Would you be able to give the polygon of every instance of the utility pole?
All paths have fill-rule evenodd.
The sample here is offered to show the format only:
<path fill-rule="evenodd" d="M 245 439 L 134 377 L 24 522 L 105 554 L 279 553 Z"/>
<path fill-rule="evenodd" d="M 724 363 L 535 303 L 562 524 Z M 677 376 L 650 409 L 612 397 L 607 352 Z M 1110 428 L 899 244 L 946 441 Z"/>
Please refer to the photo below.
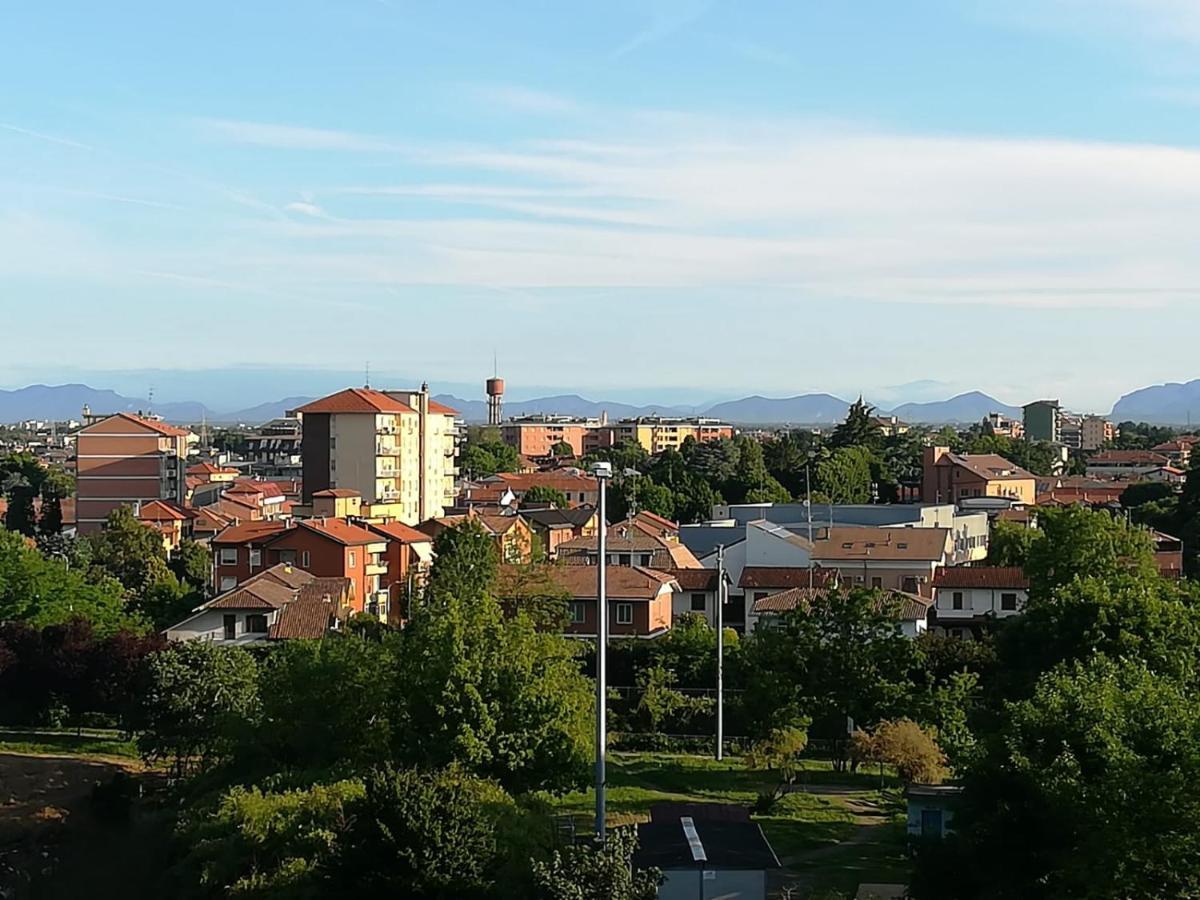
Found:
<path fill-rule="evenodd" d="M 723 715 L 723 611 L 725 596 L 725 582 L 724 545 L 720 544 L 717 548 L 716 634 L 717 657 L 716 674 L 716 748 L 715 759 L 720 762 L 723 758 L 724 728 Z"/>
<path fill-rule="evenodd" d="M 809 545 L 808 552 L 808 584 L 810 591 L 814 588 L 813 554 L 814 549 L 813 540 L 813 531 L 811 485 L 811 463 L 816 454 L 814 450 L 808 450 L 805 469 L 806 477 L 806 498 L 805 502 L 807 521 L 807 536 Z"/>
<path fill-rule="evenodd" d="M 598 842 L 604 844 L 606 836 L 606 718 L 607 685 L 606 656 L 608 637 L 608 617 L 606 583 L 606 542 L 607 537 L 606 484 L 612 476 L 612 465 L 607 462 L 598 462 L 591 467 L 598 484 L 598 507 L 597 614 L 596 705 L 595 784 L 595 831 Z"/>

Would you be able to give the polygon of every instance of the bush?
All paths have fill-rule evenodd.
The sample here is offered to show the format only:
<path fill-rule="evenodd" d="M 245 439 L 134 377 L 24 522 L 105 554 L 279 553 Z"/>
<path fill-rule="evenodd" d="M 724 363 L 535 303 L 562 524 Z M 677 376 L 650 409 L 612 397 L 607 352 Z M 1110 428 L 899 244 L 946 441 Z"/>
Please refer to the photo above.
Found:
<path fill-rule="evenodd" d="M 904 718 L 880 723 L 867 743 L 866 739 L 859 739 L 862 751 L 870 753 L 869 759 L 894 766 L 900 778 L 909 783 L 934 784 L 940 783 L 946 775 L 946 758 L 932 735 L 912 720 Z"/>

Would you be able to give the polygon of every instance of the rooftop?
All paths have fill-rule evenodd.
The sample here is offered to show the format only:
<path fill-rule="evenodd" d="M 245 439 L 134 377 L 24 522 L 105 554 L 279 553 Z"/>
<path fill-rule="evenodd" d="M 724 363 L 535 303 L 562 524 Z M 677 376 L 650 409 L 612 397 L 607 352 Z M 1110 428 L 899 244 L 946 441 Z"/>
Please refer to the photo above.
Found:
<path fill-rule="evenodd" d="M 871 559 L 876 560 L 940 560 L 945 556 L 950 540 L 950 530 L 945 528 L 882 528 L 847 526 L 837 526 L 823 530 L 823 535 L 815 542 L 813 557 L 819 560 Z"/>
<path fill-rule="evenodd" d="M 349 388 L 299 407 L 296 411 L 303 414 L 340 414 L 353 413 L 374 414 L 378 413 L 391 414 L 406 414 L 415 412 L 411 407 L 395 399 L 383 392 L 365 388 Z"/>
<path fill-rule="evenodd" d="M 1018 589 L 1028 589 L 1029 581 L 1022 568 L 1018 567 L 970 566 L 955 566 L 940 569 L 935 575 L 933 582 L 934 588 L 997 589 L 1009 588 Z"/>

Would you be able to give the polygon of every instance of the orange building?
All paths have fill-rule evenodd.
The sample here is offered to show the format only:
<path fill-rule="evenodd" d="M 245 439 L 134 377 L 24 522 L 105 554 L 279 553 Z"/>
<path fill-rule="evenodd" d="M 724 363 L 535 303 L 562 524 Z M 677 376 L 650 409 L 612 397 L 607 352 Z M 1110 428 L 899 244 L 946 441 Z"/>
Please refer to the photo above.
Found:
<path fill-rule="evenodd" d="M 386 585 L 387 567 L 386 558 L 387 538 L 341 519 L 321 518 L 297 521 L 296 526 L 281 532 L 265 543 L 266 564 L 270 566 L 279 563 L 293 565 L 319 577 L 345 577 L 351 581 L 351 605 L 354 611 L 383 616 L 387 613 L 387 597 L 380 595 L 381 581 Z"/>
<path fill-rule="evenodd" d="M 569 444 L 575 456 L 582 456 L 590 446 L 586 436 L 602 426 L 600 420 L 564 416 L 532 415 L 511 419 L 501 425 L 501 439 L 508 445 L 516 449 L 522 456 L 537 458 L 549 456 L 553 447 L 561 443 Z"/>
<path fill-rule="evenodd" d="M 80 534 L 92 533 L 100 529 L 111 512 L 119 506 L 137 507 L 155 500 L 164 500 L 180 506 L 185 505 L 187 491 L 185 476 L 188 431 L 157 420 L 127 413 L 118 413 L 91 422 L 76 432 L 76 507 L 77 529 Z"/>

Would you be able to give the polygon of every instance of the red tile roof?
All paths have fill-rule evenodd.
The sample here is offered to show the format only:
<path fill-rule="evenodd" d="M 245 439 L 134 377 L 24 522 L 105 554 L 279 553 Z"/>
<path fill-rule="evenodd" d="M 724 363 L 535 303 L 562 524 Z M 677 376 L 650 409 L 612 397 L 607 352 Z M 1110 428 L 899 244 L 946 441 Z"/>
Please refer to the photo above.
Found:
<path fill-rule="evenodd" d="M 285 523 L 274 521 L 253 521 L 230 526 L 212 538 L 212 544 L 240 544 L 265 542 L 288 528 Z"/>
<path fill-rule="evenodd" d="M 716 591 L 718 583 L 717 571 L 713 569 L 701 568 L 703 569 L 673 569 L 665 573 L 672 576 L 683 591 Z"/>
<path fill-rule="evenodd" d="M 950 530 L 945 528 L 895 528 L 860 526 L 836 526 L 822 529 L 823 535 L 815 543 L 813 558 L 821 560 L 941 560 L 947 552 Z"/>
<path fill-rule="evenodd" d="M 120 412 L 80 429 L 81 433 L 87 432 L 92 426 L 112 418 L 120 418 L 147 428 L 166 436 L 179 437 L 189 435 L 189 430 L 169 425 L 162 421 L 150 419 L 127 412 Z"/>
<path fill-rule="evenodd" d="M 672 574 L 637 566 L 620 566 L 608 565 L 606 569 L 606 593 L 609 598 L 616 599 L 650 600 L 658 596 L 664 587 L 677 584 Z M 597 595 L 597 566 L 575 566 L 547 565 L 544 570 L 549 580 L 574 598 L 595 599 Z M 500 585 L 505 585 L 506 579 L 516 577 L 513 567 L 503 566 L 501 570 Z M 504 592 L 501 586 L 500 593 Z"/>
<path fill-rule="evenodd" d="M 332 603 L 321 598 L 307 597 L 289 602 L 280 612 L 270 628 L 269 637 L 274 640 L 303 639 L 318 639 L 324 636 L 331 626 L 336 617 L 336 611 Z"/>
<path fill-rule="evenodd" d="M 372 531 L 385 536 L 400 543 L 430 543 L 433 539 L 428 535 L 408 525 L 398 522 L 390 522 L 388 523 L 368 523 L 367 527 Z"/>
<path fill-rule="evenodd" d="M 314 492 L 312 496 L 316 498 L 339 498 L 362 497 L 361 493 L 353 489 L 337 488 L 330 488 Z"/>
<path fill-rule="evenodd" d="M 1028 589 L 1029 581 L 1021 567 L 968 566 L 955 566 L 939 569 L 933 580 L 933 588 L 991 589 Z"/>
<path fill-rule="evenodd" d="M 739 579 L 738 586 L 743 588 L 776 589 L 785 589 L 809 586 L 810 571 L 807 567 L 781 566 L 774 567 L 764 566 L 745 566 Z M 829 581 L 836 578 L 837 571 L 815 566 L 811 571 L 812 584 L 817 587 L 825 586 Z"/>
<path fill-rule="evenodd" d="M 350 388 L 300 406 L 297 411 L 303 414 L 377 413 L 394 414 L 402 414 L 415 412 L 411 407 L 391 397 L 385 393 L 368 388 Z"/>
<path fill-rule="evenodd" d="M 1158 466 L 1167 465 L 1170 461 L 1166 456 L 1154 452 L 1142 450 L 1107 450 L 1087 457 L 1086 461 L 1088 465 L 1102 465 L 1114 463 L 1122 463 L 1134 465 L 1140 464 Z"/>
<path fill-rule="evenodd" d="M 187 475 L 216 474 L 228 474 L 235 473 L 239 470 L 233 468 L 219 467 L 209 462 L 205 461 L 187 467 L 185 471 Z"/>
<path fill-rule="evenodd" d="M 458 415 L 459 411 L 436 401 L 431 399 L 429 402 L 429 408 L 430 412 L 446 415 Z"/>
<path fill-rule="evenodd" d="M 799 587 L 776 593 L 755 601 L 752 611 L 757 614 L 776 614 L 807 607 L 814 599 L 824 596 L 829 592 L 829 588 L 817 588 Z M 892 608 L 896 618 L 905 621 L 922 620 L 926 618 L 933 601 L 914 594 L 894 590 L 881 593 L 876 604 L 877 609 Z M 889 602 L 896 606 L 888 607 Z"/>
<path fill-rule="evenodd" d="M 315 518 L 300 520 L 295 524 L 299 526 L 348 546 L 354 546 L 382 542 L 378 536 L 370 531 L 339 518 Z"/>
<path fill-rule="evenodd" d="M 165 521 L 184 521 L 190 517 L 173 505 L 161 500 L 153 500 L 143 505 L 138 515 L 139 520 L 160 522 Z"/>

